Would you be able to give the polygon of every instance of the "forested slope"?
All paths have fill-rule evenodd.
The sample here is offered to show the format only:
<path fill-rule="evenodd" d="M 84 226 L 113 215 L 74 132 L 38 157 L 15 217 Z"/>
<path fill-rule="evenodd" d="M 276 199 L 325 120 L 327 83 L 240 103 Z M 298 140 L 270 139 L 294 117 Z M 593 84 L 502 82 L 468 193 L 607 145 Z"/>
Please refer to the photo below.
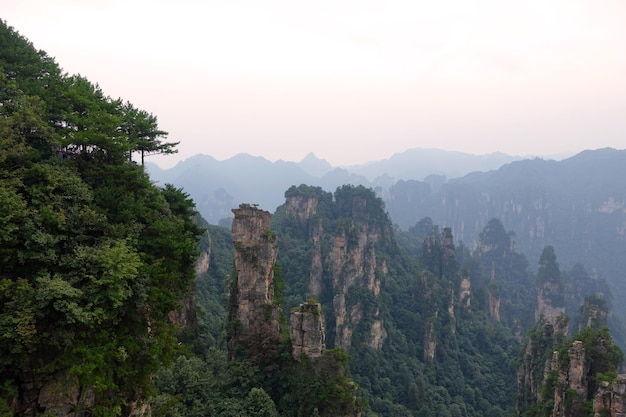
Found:
<path fill-rule="evenodd" d="M 179 190 L 167 185 L 163 190 L 153 185 L 141 166 L 130 161 L 134 153 L 142 157 L 152 152 L 173 152 L 173 144 L 160 141 L 167 135 L 158 129 L 155 117 L 119 100 L 111 99 L 84 77 L 65 75 L 54 60 L 0 21 L 0 397 L 1 414 L 34 415 L 40 414 L 109 415 L 127 414 L 138 408 L 152 392 L 152 375 L 172 359 L 177 349 L 177 329 L 167 317 L 192 289 L 199 228 L 193 224 L 194 203 Z"/>
<path fill-rule="evenodd" d="M 242 351 L 227 359 L 227 341 L 241 329 L 230 316 L 239 271 L 233 267 L 233 252 L 245 246 L 226 229 L 209 225 L 196 215 L 188 194 L 171 186 L 155 187 L 140 164 L 148 154 L 176 151 L 152 115 L 118 99 L 112 99 L 84 77 L 64 74 L 57 63 L 3 23 L 0 28 L 0 414 L 26 416 L 42 415 L 279 416 L 296 417 L 350 415 L 379 416 L 506 416 L 521 411 L 544 416 L 549 405 L 516 387 L 524 359 L 533 369 L 546 363 L 520 356 L 528 330 L 532 340 L 543 340 L 534 321 L 559 313 L 569 314 L 582 341 L 556 345 L 562 352 L 580 345 L 595 353 L 597 344 L 609 347 L 610 357 L 593 353 L 602 361 L 587 373 L 591 389 L 610 381 L 621 356 L 604 328 L 597 328 L 610 313 L 603 298 L 609 291 L 602 280 L 592 279 L 582 266 L 561 270 L 557 261 L 558 247 L 545 246 L 536 277 L 525 256 L 516 250 L 515 235 L 498 219 L 485 219 L 472 248 L 459 243 L 451 228 L 437 226 L 437 221 L 422 217 L 405 233 L 394 227 L 374 190 L 344 185 L 332 193 L 304 185 L 287 189 L 285 203 L 273 214 L 272 229 L 263 231 L 259 240 L 278 244 L 278 261 L 269 268 L 277 278 L 267 320 L 280 325 L 276 340 L 248 338 Z M 326 326 L 326 360 L 316 363 L 305 355 L 294 358 L 286 329 L 286 314 L 319 302 Z M 556 405 L 559 393 L 568 393 L 565 381 L 554 389 Z M 588 407 L 591 391 L 581 398 L 581 407 Z M 239 257 L 257 254 L 243 251 Z"/>
<path fill-rule="evenodd" d="M 325 310 L 328 346 L 342 347 L 352 356 L 351 369 L 371 407 L 370 415 L 459 415 L 492 416 L 512 414 L 515 394 L 517 360 L 526 331 L 534 325 L 538 307 L 536 280 L 524 255 L 515 251 L 514 232 L 507 232 L 499 220 L 493 219 L 485 225 L 475 251 L 456 243 L 450 229 L 440 229 L 427 218 L 406 233 L 393 229 L 381 200 L 365 187 L 343 186 L 332 195 L 316 187 L 299 186 L 286 191 L 286 203 L 278 209 L 274 217 L 274 230 L 279 238 L 279 257 L 287 284 L 286 300 L 295 305 L 307 297 L 319 298 Z M 566 313 L 577 318 L 586 293 L 607 293 L 605 283 L 590 279 L 579 265 L 577 272 L 561 271 L 556 265 L 556 272 L 564 284 L 560 296 Z"/>

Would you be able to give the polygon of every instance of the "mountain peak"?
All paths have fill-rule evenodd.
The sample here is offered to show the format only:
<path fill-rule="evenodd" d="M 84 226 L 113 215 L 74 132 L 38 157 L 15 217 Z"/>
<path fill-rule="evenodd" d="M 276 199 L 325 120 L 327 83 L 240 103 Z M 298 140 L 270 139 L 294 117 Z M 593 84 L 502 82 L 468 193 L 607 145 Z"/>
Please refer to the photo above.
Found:
<path fill-rule="evenodd" d="M 332 170 L 333 168 L 326 160 L 318 158 L 313 152 L 309 152 L 302 160 L 299 164 L 302 170 L 311 175 L 317 177 L 321 177 Z"/>

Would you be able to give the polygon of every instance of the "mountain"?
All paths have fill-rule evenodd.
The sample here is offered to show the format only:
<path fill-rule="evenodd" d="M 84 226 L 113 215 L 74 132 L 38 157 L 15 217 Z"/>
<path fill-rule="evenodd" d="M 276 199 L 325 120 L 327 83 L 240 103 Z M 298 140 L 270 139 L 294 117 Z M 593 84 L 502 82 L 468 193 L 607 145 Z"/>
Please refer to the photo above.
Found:
<path fill-rule="evenodd" d="M 427 183 L 418 181 L 399 181 L 390 191 L 386 206 L 393 220 L 402 228 L 408 228 L 424 217 L 430 217 L 434 223 L 450 227 L 456 237 L 471 246 L 476 245 L 476 237 L 485 223 L 492 218 L 498 218 L 509 228 L 516 232 L 515 245 L 532 260 L 537 260 L 544 246 L 552 245 L 560 249 L 562 263 L 569 267 L 577 263 L 583 264 L 594 276 L 606 279 L 614 292 L 616 300 L 626 296 L 626 283 L 621 279 L 622 271 L 626 270 L 626 260 L 622 254 L 626 252 L 626 188 L 622 180 L 626 177 L 626 150 L 606 149 L 585 151 L 562 161 L 535 159 L 513 162 L 493 171 L 469 174 L 461 178 L 451 180 L 435 189 Z M 626 313 L 622 302 L 615 306 L 622 316 Z"/>
<path fill-rule="evenodd" d="M 172 168 L 164 170 L 153 164 L 147 164 L 146 168 L 153 180 L 158 184 L 170 183 L 182 188 L 192 196 L 200 213 L 210 224 L 218 224 L 221 220 L 232 218 L 231 209 L 243 201 L 250 202 L 266 209 L 273 210 L 283 201 L 283 192 L 292 185 L 303 184 L 317 185 L 332 190 L 343 184 L 364 184 L 371 185 L 365 178 L 341 168 L 333 168 L 324 160 L 319 159 L 310 153 L 299 163 L 281 161 L 272 162 L 260 157 L 256 157 L 246 154 L 240 154 L 221 162 L 208 155 L 197 155 L 180 162 Z"/>
<path fill-rule="evenodd" d="M 410 180 L 409 179 L 421 180 L 430 175 L 440 175 L 449 178 L 460 177 L 474 171 L 486 171 L 496 169 L 505 164 L 525 158 L 511 156 L 501 153 L 494 153 L 483 155 L 476 155 L 453 151 L 446 151 L 438 149 L 422 148 L 414 148 L 393 155 L 388 159 L 370 162 L 364 164 L 345 167 L 349 171 L 364 176 L 370 181 L 375 181 L 377 177 L 385 175 L 398 179 Z"/>
<path fill-rule="evenodd" d="M 318 158 L 314 153 L 308 153 L 305 157 L 299 164 L 302 169 L 307 173 L 312 176 L 317 177 L 322 177 L 326 174 L 333 170 L 333 168 L 326 160 Z"/>
<path fill-rule="evenodd" d="M 280 190 L 284 190 L 294 183 L 308 183 L 315 182 L 316 178 L 307 173 L 297 164 L 292 162 L 278 161 L 274 163 L 260 157 L 256 157 L 246 154 L 240 154 L 224 161 L 219 161 L 207 155 L 197 155 L 179 163 L 173 168 L 166 170 L 157 170 L 153 164 L 146 167 L 152 179 L 159 184 L 171 183 L 182 188 L 193 197 L 198 210 L 206 220 L 213 224 L 217 224 L 222 219 L 232 217 L 231 209 L 236 206 L 242 201 L 258 204 L 262 207 L 275 208 L 280 197 Z"/>
<path fill-rule="evenodd" d="M 173 359 L 179 347 L 177 337 L 186 329 L 196 327 L 193 288 L 196 251 L 201 230 L 192 222 L 193 202 L 180 190 L 171 186 L 155 187 L 142 167 L 131 162 L 133 153 L 145 154 L 159 148 L 170 152 L 172 144 L 159 143 L 155 138 L 163 135 L 153 116 L 133 108 L 131 104 L 105 96 L 98 86 L 82 77 L 64 74 L 54 60 L 0 21 L 0 414 L 4 416 L 56 415 L 60 416 L 125 415 L 142 414 L 154 389 L 153 374 Z"/>
<path fill-rule="evenodd" d="M 182 416 L 214 415 L 287 416 L 511 416 L 516 391 L 524 397 L 516 404 L 525 416 L 545 415 L 552 403 L 557 416 L 563 406 L 577 416 L 596 408 L 601 415 L 614 415 L 624 408 L 618 397 L 626 380 L 615 373 L 622 356 L 604 325 L 612 318 L 606 283 L 581 265 L 561 267 L 556 258 L 562 247 L 544 246 L 536 271 L 516 244 L 516 233 L 497 218 L 490 218 L 467 235 L 454 221 L 469 212 L 477 225 L 495 201 L 493 212 L 519 215 L 532 226 L 533 246 L 561 226 L 579 225 L 569 237 L 602 247 L 592 255 L 608 254 L 606 264 L 623 252 L 619 244 L 624 222 L 623 162 L 612 149 L 584 153 L 561 164 L 534 160 L 511 163 L 497 170 L 447 182 L 444 174 L 399 181 L 387 174 L 379 175 L 370 188 L 350 183 L 369 182 L 362 174 L 331 167 L 311 154 L 301 165 L 242 154 L 221 163 L 208 156 L 196 156 L 170 170 L 154 170 L 151 180 L 142 166 L 131 162 L 133 153 L 171 152 L 175 144 L 159 142 L 167 133 L 158 130 L 155 117 L 109 97 L 84 77 L 65 75 L 52 59 L 0 22 L 0 414 L 10 416 Z M 403 231 L 393 223 L 381 195 L 406 200 L 411 210 L 436 209 L 453 216 L 454 229 L 425 216 Z M 223 204 L 216 214 L 232 209 L 234 198 L 254 198 L 234 211 L 232 230 L 208 224 L 195 212 L 189 193 L 205 193 Z M 284 197 L 273 214 L 255 207 L 265 201 L 269 182 Z M 188 191 L 165 184 L 166 172 L 190 187 Z M 285 186 L 292 183 L 342 184 L 332 193 L 317 185 Z M 594 230 L 603 231 L 610 248 L 595 239 Z M 524 335 L 530 328 L 530 340 L 521 358 Z M 463 244 L 454 233 L 465 236 L 471 245 Z M 560 339 L 580 329 L 566 344 Z M 559 340 L 550 337 L 558 323 Z M 567 330 L 566 314 L 575 318 Z"/>
<path fill-rule="evenodd" d="M 161 182 L 171 182 L 187 191 L 196 201 L 200 212 L 211 223 L 217 224 L 220 219 L 231 217 L 230 209 L 245 200 L 256 203 L 271 211 L 281 204 L 284 189 L 292 185 L 307 184 L 331 191 L 344 184 L 361 185 L 373 188 L 383 200 L 393 223 L 406 230 L 425 217 L 431 218 L 434 223 L 451 228 L 455 238 L 473 246 L 483 226 L 492 218 L 499 218 L 505 226 L 516 233 L 515 243 L 532 261 L 537 260 L 544 246 L 551 245 L 561 248 L 561 260 L 568 268 L 580 262 L 596 277 L 606 278 L 616 296 L 626 296 L 626 283 L 620 279 L 621 271 L 626 270 L 626 259 L 621 255 L 626 249 L 626 190 L 622 181 L 626 173 L 626 151 L 611 149 L 588 150 L 561 161 L 536 158 L 514 161 L 488 171 L 475 171 L 458 178 L 445 177 L 461 167 L 470 168 L 469 160 L 477 167 L 486 160 L 484 167 L 498 164 L 509 158 L 500 154 L 478 157 L 458 153 L 432 150 L 414 149 L 395 155 L 387 161 L 380 161 L 354 168 L 335 168 L 328 171 L 330 165 L 310 154 L 300 163 L 272 162 L 259 158 L 243 155 L 221 162 L 207 156 L 196 156 L 180 163 L 171 170 L 151 171 L 151 176 Z M 443 162 L 431 174 L 419 180 L 420 161 L 425 164 L 429 158 Z M 390 174 L 381 174 L 380 167 L 394 168 L 394 160 L 399 168 Z M 615 306 L 621 317 L 626 316 L 626 307 L 619 303 Z M 414 177 L 398 179 L 403 172 Z M 325 174 L 321 177 L 312 176 L 312 172 Z M 377 176 L 374 182 L 365 177 Z"/>
<path fill-rule="evenodd" d="M 274 213 L 268 230 L 269 213 L 243 203 L 236 211 L 232 232 L 236 268 L 227 280 L 231 297 L 222 301 L 232 312 L 212 308 L 228 325 L 211 329 L 212 348 L 228 349 L 233 370 L 247 363 L 245 376 L 239 384 L 246 393 L 254 382 L 268 393 L 282 416 L 300 415 L 293 410 L 306 408 L 304 415 L 315 415 L 309 397 L 319 397 L 319 415 L 340 415 L 329 410 L 325 404 L 353 404 L 347 394 L 339 395 L 339 401 L 330 399 L 343 389 L 321 389 L 337 375 L 329 372 L 323 381 L 314 382 L 320 374 L 313 369 L 322 351 L 350 358 L 348 364 L 367 416 L 510 415 L 514 412 L 518 365 L 525 333 L 534 328 L 537 316 L 552 320 L 569 315 L 577 323 L 605 323 L 606 313 L 591 314 L 592 306 L 579 313 L 589 294 L 607 293 L 604 282 L 592 279 L 584 269 L 567 270 L 558 266 L 557 250 L 548 246 L 535 276 L 524 254 L 516 251 L 512 231 L 507 231 L 499 220 L 493 218 L 481 229 L 475 249 L 456 243 L 450 228 L 441 228 L 426 220 L 407 232 L 395 228 L 384 209 L 384 203 L 373 191 L 361 186 L 342 186 L 332 194 L 318 187 L 303 185 L 286 190 L 284 203 Z M 289 331 L 293 338 L 286 352 L 298 352 L 301 363 L 311 367 L 304 381 L 295 377 L 291 370 L 300 365 L 275 366 L 294 357 L 278 353 L 276 294 L 280 294 L 282 311 L 290 312 Z M 225 263 L 216 270 L 226 270 L 232 258 L 220 260 L 209 254 L 222 252 L 225 229 L 211 226 L 204 240 L 202 258 L 210 265 Z M 218 387 L 214 403 L 233 404 L 232 395 L 226 387 Z M 206 270 L 198 276 L 197 285 L 202 288 L 221 279 Z M 277 357 L 272 366 L 260 369 L 249 366 L 249 360 L 267 359 L 268 355 Z M 523 378 L 520 382 L 533 381 L 534 364 L 540 361 L 533 356 Z M 188 395 L 184 387 L 168 390 L 169 399 Z M 311 394 L 301 397 L 288 389 L 298 383 Z M 238 350 L 239 338 L 245 338 L 246 349 Z M 301 325 L 307 313 L 310 320 L 306 331 Z M 532 397 L 519 408 L 533 407 Z M 224 348 L 224 326 L 230 338 Z M 257 331 L 254 337 L 245 337 L 245 333 Z M 596 305 L 603 305 L 600 297 L 595 296 Z M 264 323 L 255 331 L 256 319 Z M 276 275 L 285 283 L 275 285 Z M 592 367 L 588 378 L 596 378 Z M 607 330 L 602 339 L 609 343 Z"/>
<path fill-rule="evenodd" d="M 199 211 L 210 224 L 217 224 L 224 219 L 233 217 L 229 209 L 244 201 L 255 203 L 272 212 L 282 203 L 284 190 L 293 185 L 305 184 L 319 186 L 330 192 L 343 184 L 361 185 L 377 189 L 381 196 L 387 195 L 390 187 L 398 180 L 423 180 L 428 177 L 444 183 L 447 178 L 454 178 L 476 170 L 495 169 L 508 162 L 518 159 L 501 153 L 480 156 L 440 150 L 415 148 L 393 155 L 390 159 L 370 162 L 366 164 L 343 167 L 333 167 L 326 161 L 310 153 L 299 163 L 281 161 L 271 162 L 261 157 L 241 154 L 223 161 L 218 161 L 207 155 L 196 155 L 180 162 L 173 168 L 161 169 L 155 164 L 147 163 L 146 167 L 152 179 L 160 184 L 171 183 L 186 190 L 196 202 Z"/>

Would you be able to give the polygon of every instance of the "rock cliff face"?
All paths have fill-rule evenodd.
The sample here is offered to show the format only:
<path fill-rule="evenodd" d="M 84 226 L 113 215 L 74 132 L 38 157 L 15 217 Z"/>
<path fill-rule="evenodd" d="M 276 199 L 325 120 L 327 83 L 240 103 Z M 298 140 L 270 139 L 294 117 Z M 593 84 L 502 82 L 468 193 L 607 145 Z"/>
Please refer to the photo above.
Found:
<path fill-rule="evenodd" d="M 551 300 L 550 296 L 553 294 L 558 294 L 558 288 L 553 284 L 547 283 L 538 289 L 537 298 L 537 308 L 535 314 L 536 320 L 539 320 L 542 316 L 549 321 L 555 321 L 557 317 L 565 312 L 565 307 L 557 305 Z"/>
<path fill-rule="evenodd" d="M 373 213 L 384 215 L 380 201 L 372 200 L 357 194 L 338 195 L 334 210 L 338 211 L 341 218 L 339 225 L 326 229 L 325 224 L 317 215 L 320 204 L 320 195 L 293 193 L 287 196 L 285 206 L 285 216 L 296 221 L 305 229 L 312 244 L 310 272 L 308 283 L 308 296 L 318 298 L 332 293 L 332 308 L 328 331 L 332 334 L 335 347 L 351 350 L 354 330 L 365 322 L 367 328 L 362 330 L 366 335 L 364 343 L 374 349 L 381 350 L 387 338 L 384 322 L 379 310 L 375 305 L 381 290 L 381 283 L 388 272 L 386 261 L 378 256 L 378 248 L 389 243 L 391 234 L 390 223 L 374 219 Z M 373 306 L 356 297 L 355 292 L 367 291 L 375 302 Z"/>
<path fill-rule="evenodd" d="M 320 303 L 307 302 L 300 305 L 298 309 L 291 312 L 289 330 L 293 351 L 293 356 L 298 361 L 302 353 L 311 358 L 315 358 L 320 356 L 325 348 L 325 325 Z"/>
<path fill-rule="evenodd" d="M 591 372 L 594 365 L 585 353 L 585 348 L 582 341 L 574 341 L 572 345 L 567 351 L 567 364 L 560 367 L 555 363 L 558 374 L 557 384 L 554 394 L 554 405 L 552 417 L 572 417 L 581 415 L 581 410 L 585 409 L 584 403 L 591 404 L 594 417 L 626 417 L 626 375 L 619 375 L 613 382 L 603 381 L 599 383 L 590 381 L 590 378 L 598 378 Z M 604 351 L 603 340 L 599 340 L 599 345 L 595 348 Z M 558 353 L 555 351 L 555 362 L 558 362 Z"/>
<path fill-rule="evenodd" d="M 526 409 L 538 401 L 542 400 L 541 395 L 542 388 L 548 379 L 552 371 L 558 368 L 558 358 L 554 355 L 556 347 L 564 342 L 567 336 L 568 322 L 566 316 L 560 316 L 556 322 L 542 321 L 538 322 L 534 330 L 530 332 L 529 338 L 524 349 L 517 375 L 518 383 L 518 391 L 516 407 L 519 412 Z"/>
<path fill-rule="evenodd" d="M 278 286 L 281 280 L 276 263 L 278 251 L 277 238 L 270 229 L 270 213 L 245 203 L 233 210 L 234 218 L 232 229 L 236 276 L 230 286 L 228 329 L 228 346 L 229 360 L 245 362 L 260 370 L 266 379 L 270 374 L 292 382 L 300 380 L 293 375 L 303 374 L 312 381 L 310 385 L 284 384 L 279 395 L 289 394 L 291 398 L 300 397 L 309 401 L 308 396 L 323 396 L 330 404 L 320 403 L 315 406 L 333 408 L 333 412 L 319 408 L 320 415 L 335 415 L 339 417 L 360 417 L 360 404 L 356 396 L 356 386 L 348 376 L 345 352 L 325 350 L 325 337 L 324 318 L 320 303 L 307 301 L 301 304 L 291 312 L 288 329 L 292 347 L 292 360 L 288 360 L 280 353 L 287 340 L 280 328 L 281 320 Z M 302 217 L 295 214 L 298 221 L 306 221 L 307 216 L 314 212 L 312 204 L 296 205 L 306 211 Z M 297 392 L 305 387 L 312 392 Z M 329 394 L 328 387 L 336 390 Z"/>
<path fill-rule="evenodd" d="M 567 365 L 559 367 L 559 362 L 558 353 L 555 351 L 555 357 L 552 364 L 554 369 L 558 369 L 557 385 L 554 394 L 554 406 L 552 414 L 553 417 L 568 417 L 574 415 L 573 411 L 582 407 L 582 402 L 588 398 L 588 389 L 587 374 L 589 370 L 589 366 L 585 360 L 585 350 L 582 341 L 574 341 L 572 345 L 567 352 Z"/>
<path fill-rule="evenodd" d="M 423 355 L 426 360 L 433 361 L 435 357 L 436 348 L 437 346 L 435 334 L 433 320 L 427 323 L 424 340 L 424 350 Z"/>
<path fill-rule="evenodd" d="M 626 416 L 626 375 L 619 375 L 617 379 L 613 383 L 603 382 L 593 398 L 593 407 L 594 417 L 601 417 L 605 416 L 610 417 L 622 417 Z"/>
<path fill-rule="evenodd" d="M 270 231 L 270 213 L 247 204 L 241 204 L 238 209 L 233 209 L 234 217 L 232 228 L 233 243 L 235 251 L 236 282 L 231 283 L 229 320 L 231 332 L 229 342 L 229 355 L 232 360 L 236 355 L 236 348 L 240 341 L 257 336 L 259 332 L 264 332 L 262 337 L 279 338 L 278 306 L 273 305 L 273 294 L 274 268 L 278 251 L 276 236 Z"/>
<path fill-rule="evenodd" d="M 302 221 L 306 221 L 315 215 L 317 211 L 318 199 L 313 197 L 299 196 L 294 196 L 286 199 L 286 213 L 288 216 L 295 217 Z"/>
<path fill-rule="evenodd" d="M 605 417 L 624 417 L 626 408 L 626 375 L 617 376 L 617 369 L 622 357 L 621 351 L 612 344 L 607 328 L 597 329 L 586 327 L 567 343 L 565 339 L 567 323 L 564 316 L 560 316 L 554 325 L 549 321 L 544 319 L 530 334 L 530 339 L 526 347 L 518 374 L 518 389 L 517 410 L 519 414 L 532 407 L 542 410 L 544 416 L 548 412 L 551 417 L 571 417 L 584 416 Z"/>
<path fill-rule="evenodd" d="M 192 285 L 184 299 L 182 300 L 178 309 L 170 312 L 168 316 L 170 322 L 176 324 L 179 328 L 192 329 L 196 327 L 197 323 L 196 308 L 195 287 Z"/>
<path fill-rule="evenodd" d="M 501 300 L 495 289 L 496 276 L 495 275 L 495 266 L 492 264 L 490 279 L 491 284 L 489 290 L 489 311 L 491 318 L 496 321 L 500 321 L 500 310 Z"/>
<path fill-rule="evenodd" d="M 459 297 L 459 301 L 462 306 L 468 310 L 471 306 L 471 281 L 470 277 L 466 275 L 462 277 L 460 285 Z"/>

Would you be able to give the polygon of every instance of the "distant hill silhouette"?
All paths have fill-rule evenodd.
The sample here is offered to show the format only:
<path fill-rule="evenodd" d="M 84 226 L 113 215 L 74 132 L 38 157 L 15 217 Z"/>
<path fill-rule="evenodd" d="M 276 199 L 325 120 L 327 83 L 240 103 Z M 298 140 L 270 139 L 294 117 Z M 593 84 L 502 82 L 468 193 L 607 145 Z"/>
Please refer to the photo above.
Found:
<path fill-rule="evenodd" d="M 334 191 L 337 187 L 345 184 L 362 185 L 376 189 L 383 198 L 389 187 L 399 180 L 421 180 L 433 174 L 446 178 L 454 178 L 475 171 L 484 171 L 498 168 L 504 164 L 521 158 L 498 153 L 486 155 L 477 155 L 433 149 L 415 148 L 394 155 L 390 158 L 352 166 L 334 167 L 311 152 L 300 162 L 271 161 L 246 154 L 240 154 L 221 162 L 208 155 L 196 155 L 180 162 L 174 168 L 162 169 L 151 163 L 145 164 L 152 179 L 161 183 L 171 183 L 182 188 L 194 198 L 200 212 L 209 223 L 216 224 L 222 219 L 232 217 L 231 208 L 244 201 L 258 204 L 265 209 L 272 211 L 283 202 L 285 190 L 292 185 L 305 184 L 319 186 L 328 191 Z"/>
<path fill-rule="evenodd" d="M 626 281 L 622 279 L 626 266 L 626 179 L 626 151 L 607 148 L 586 151 L 560 161 L 535 158 L 522 160 L 501 154 L 479 156 L 431 149 L 412 149 L 388 159 L 350 167 L 335 168 L 312 153 L 298 163 L 281 161 L 271 162 L 263 158 L 242 154 L 221 162 L 207 155 L 197 155 L 181 162 L 171 169 L 163 170 L 150 164 L 148 169 L 153 180 L 181 187 L 194 199 L 201 214 L 212 224 L 232 216 L 231 209 L 242 202 L 256 203 L 266 210 L 274 211 L 284 200 L 284 193 L 291 185 L 308 184 L 332 191 L 344 184 L 362 185 L 373 188 L 383 200 L 393 222 L 406 230 L 424 217 L 431 217 L 434 223 L 451 228 L 455 238 L 469 245 L 474 243 L 485 224 L 492 218 L 499 218 L 508 230 L 516 231 L 518 248 L 528 255 L 533 267 L 545 245 L 558 247 L 560 260 L 566 267 L 580 261 L 590 271 L 605 278 L 615 290 L 615 295 L 626 296 Z M 616 309 L 626 314 L 626 306 L 617 305 Z"/>
<path fill-rule="evenodd" d="M 516 231 L 516 243 L 519 250 L 528 255 L 531 265 L 535 266 L 544 245 L 551 245 L 558 249 L 560 262 L 566 267 L 580 262 L 591 272 L 606 279 L 614 290 L 616 298 L 626 296 L 626 282 L 623 278 L 626 267 L 626 176 L 626 150 L 605 149 L 586 151 L 561 161 L 534 159 L 513 162 L 493 171 L 472 173 L 460 178 L 451 180 L 436 188 L 425 182 L 410 180 L 396 182 L 385 200 L 391 219 L 402 228 L 408 228 L 424 217 L 430 217 L 434 223 L 451 228 L 455 237 L 470 245 L 475 244 L 483 225 L 492 218 L 499 218 L 508 230 Z M 614 308 L 624 314 L 626 309 L 620 302 Z"/>

